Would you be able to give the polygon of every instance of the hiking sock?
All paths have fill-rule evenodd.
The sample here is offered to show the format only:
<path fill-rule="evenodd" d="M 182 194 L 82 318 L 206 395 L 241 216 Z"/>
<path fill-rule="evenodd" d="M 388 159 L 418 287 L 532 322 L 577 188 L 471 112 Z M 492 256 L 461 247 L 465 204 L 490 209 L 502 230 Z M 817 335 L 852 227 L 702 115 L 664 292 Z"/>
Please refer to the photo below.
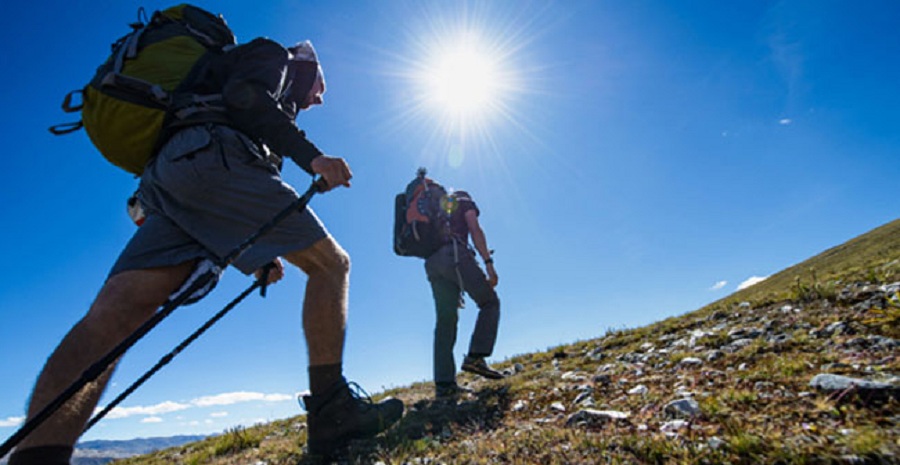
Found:
<path fill-rule="evenodd" d="M 14 451 L 9 458 L 8 465 L 69 465 L 71 457 L 73 453 L 73 447 L 58 445 L 52 446 L 38 446 Z"/>
<path fill-rule="evenodd" d="M 342 370 L 342 363 L 335 364 L 312 366 L 308 368 L 310 386 L 310 390 L 313 396 L 320 395 L 326 392 L 336 384 L 343 381 Z"/>

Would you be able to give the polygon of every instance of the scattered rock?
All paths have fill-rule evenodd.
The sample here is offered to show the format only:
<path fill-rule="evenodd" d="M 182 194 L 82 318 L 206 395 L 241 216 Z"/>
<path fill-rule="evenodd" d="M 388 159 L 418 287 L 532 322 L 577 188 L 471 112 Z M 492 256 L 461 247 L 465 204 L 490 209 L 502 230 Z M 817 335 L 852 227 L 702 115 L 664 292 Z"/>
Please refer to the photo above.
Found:
<path fill-rule="evenodd" d="M 723 447 L 727 444 L 724 440 L 716 436 L 708 438 L 707 444 L 712 450 L 717 450 Z"/>
<path fill-rule="evenodd" d="M 865 401 L 882 401 L 894 398 L 900 398 L 900 384 L 893 382 L 883 382 L 873 381 L 832 374 L 818 374 L 809 383 L 810 386 L 819 390 L 831 393 L 842 393 L 838 398 L 851 398 L 855 397 Z M 856 394 L 856 396 L 851 396 L 847 394 Z"/>
<path fill-rule="evenodd" d="M 592 393 L 590 392 L 582 392 L 574 399 L 573 404 L 577 405 L 582 404 L 588 403 L 593 404 Z"/>
<path fill-rule="evenodd" d="M 570 371 L 561 375 L 561 379 L 568 381 L 579 382 L 585 381 L 587 378 L 583 375 L 578 372 L 574 371 Z"/>
<path fill-rule="evenodd" d="M 624 412 L 607 410 L 583 409 L 569 416 L 566 422 L 566 426 L 578 426 L 582 425 L 591 426 L 603 425 L 612 421 L 627 421 L 629 414 Z"/>
<path fill-rule="evenodd" d="M 663 410 L 667 417 L 682 418 L 688 418 L 700 415 L 701 411 L 698 402 L 690 398 L 686 398 L 673 401 L 666 405 Z"/>
<path fill-rule="evenodd" d="M 672 436 L 677 434 L 677 432 L 689 426 L 689 424 L 687 421 L 678 419 L 663 423 L 660 428 L 660 431 L 664 433 L 668 436 Z"/>
<path fill-rule="evenodd" d="M 627 391 L 628 395 L 644 395 L 648 393 L 649 389 L 644 385 L 639 385 Z"/>
<path fill-rule="evenodd" d="M 700 366 L 704 363 L 701 359 L 694 357 L 686 357 L 677 364 L 682 367 L 695 367 Z"/>
<path fill-rule="evenodd" d="M 521 399 L 516 401 L 514 405 L 512 407 L 512 411 L 514 412 L 518 412 L 523 410 L 528 406 L 527 401 Z"/>
<path fill-rule="evenodd" d="M 721 351 L 722 350 L 729 353 L 734 353 L 740 350 L 753 344 L 753 340 L 745 338 L 736 340 L 726 345 L 721 347 Z"/>

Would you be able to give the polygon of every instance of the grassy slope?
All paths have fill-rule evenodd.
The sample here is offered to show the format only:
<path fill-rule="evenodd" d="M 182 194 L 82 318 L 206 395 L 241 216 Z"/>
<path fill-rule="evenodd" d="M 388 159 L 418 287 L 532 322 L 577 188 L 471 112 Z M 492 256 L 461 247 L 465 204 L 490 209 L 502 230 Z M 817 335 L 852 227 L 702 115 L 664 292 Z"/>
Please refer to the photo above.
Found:
<path fill-rule="evenodd" d="M 862 378 L 900 374 L 897 347 L 873 349 L 865 344 L 873 335 L 900 338 L 900 302 L 871 300 L 871 291 L 859 283 L 881 284 L 900 281 L 900 223 L 899 219 L 783 271 L 758 284 L 691 313 L 639 328 L 611 332 L 601 337 L 554 348 L 546 352 L 518 356 L 497 365 L 501 368 L 519 367 L 518 373 L 500 382 L 477 380 L 464 373 L 459 379 L 477 392 L 452 408 L 429 400 L 432 385 L 421 383 L 382 394 L 401 397 L 410 408 L 400 424 L 377 440 L 355 443 L 343 461 L 347 463 L 686 463 L 900 463 L 900 411 L 896 400 L 877 402 L 850 395 L 838 396 L 812 390 L 808 381 L 818 373 L 827 372 Z M 309 462 L 302 453 L 305 436 L 303 416 L 251 428 L 234 430 L 216 438 L 116 463 L 131 464 L 289 464 Z M 679 390 L 692 392 L 702 413 L 677 426 L 666 414 L 664 405 L 682 396 Z M 567 425 L 570 415 L 592 404 L 594 409 L 626 412 L 628 419 L 603 423 Z M 767 336 L 781 335 L 780 343 L 757 336 L 748 345 L 730 351 L 730 330 L 758 328 Z M 842 331 L 822 331 L 833 323 L 844 323 Z M 629 390 L 641 385 L 647 387 L 645 394 L 629 394 Z M 690 356 L 701 359 L 699 366 L 681 363 Z M 710 353 L 717 350 L 720 357 L 709 360 Z"/>

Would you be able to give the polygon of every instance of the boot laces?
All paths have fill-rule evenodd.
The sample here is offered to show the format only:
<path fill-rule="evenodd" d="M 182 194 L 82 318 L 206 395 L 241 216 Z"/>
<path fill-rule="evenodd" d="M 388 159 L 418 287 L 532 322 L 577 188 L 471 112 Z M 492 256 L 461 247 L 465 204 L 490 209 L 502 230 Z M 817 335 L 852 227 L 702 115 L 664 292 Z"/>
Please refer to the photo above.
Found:
<path fill-rule="evenodd" d="M 352 381 L 347 382 L 347 386 L 351 396 L 356 400 L 358 405 L 363 408 L 367 409 L 372 408 L 375 404 L 368 392 L 363 389 L 360 385 Z"/>

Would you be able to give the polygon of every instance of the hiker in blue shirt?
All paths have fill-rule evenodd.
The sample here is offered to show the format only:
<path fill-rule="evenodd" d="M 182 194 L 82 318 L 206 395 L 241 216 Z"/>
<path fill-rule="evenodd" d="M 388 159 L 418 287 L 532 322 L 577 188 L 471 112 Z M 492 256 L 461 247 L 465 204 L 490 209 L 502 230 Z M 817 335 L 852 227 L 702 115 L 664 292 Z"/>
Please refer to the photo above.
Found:
<path fill-rule="evenodd" d="M 345 159 L 323 154 L 293 122 L 299 111 L 321 104 L 326 85 L 316 52 L 308 41 L 287 49 L 269 39 L 258 39 L 228 51 L 206 65 L 192 89 L 197 92 L 221 92 L 225 111 L 196 112 L 168 127 L 165 142 L 143 171 L 138 195 L 147 217 L 124 249 L 86 315 L 67 334 L 50 357 L 36 383 L 28 410 L 29 419 L 52 401 L 92 365 L 147 321 L 174 291 L 182 287 L 199 264 L 221 256 L 261 227 L 283 208 L 298 198 L 298 193 L 281 179 L 282 158 L 289 158 L 310 174 L 322 176 L 329 188 L 350 187 L 351 171 Z M 350 258 L 309 208 L 291 214 L 232 263 L 245 274 L 257 273 L 266 264 L 275 263 L 267 281 L 275 282 L 283 277 L 282 258 L 309 276 L 302 304 L 304 334 L 308 345 L 310 394 L 304 398 L 308 424 L 308 444 L 311 454 L 330 454 L 353 438 L 374 436 L 402 417 L 403 403 L 393 398 L 376 403 L 351 391 L 342 373 L 349 281 Z M 95 408 L 115 367 L 109 367 L 19 443 L 8 464 L 68 465 L 76 442 Z"/>

